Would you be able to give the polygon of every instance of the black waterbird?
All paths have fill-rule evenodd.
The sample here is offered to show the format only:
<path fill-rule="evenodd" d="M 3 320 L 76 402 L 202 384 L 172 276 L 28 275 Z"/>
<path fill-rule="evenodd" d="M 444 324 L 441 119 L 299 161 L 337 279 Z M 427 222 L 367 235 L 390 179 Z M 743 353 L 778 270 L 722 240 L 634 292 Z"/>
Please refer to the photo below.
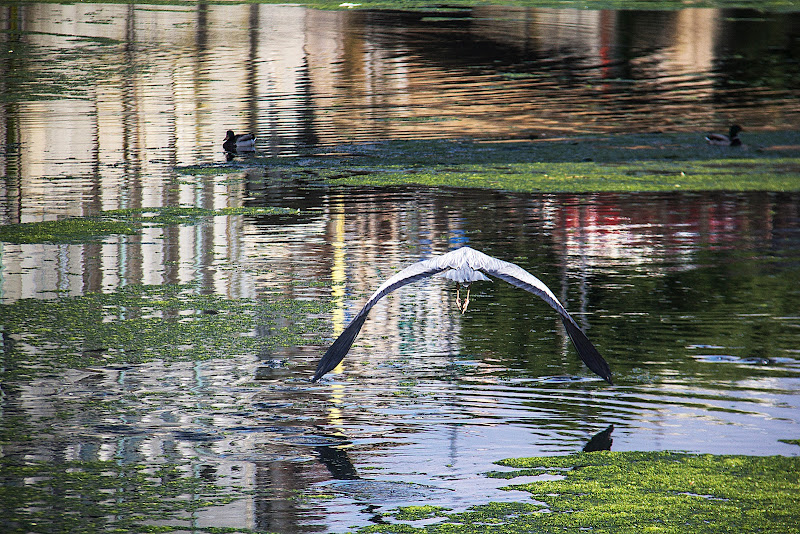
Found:
<path fill-rule="evenodd" d="M 255 151 L 255 145 L 256 137 L 252 134 L 249 133 L 245 134 L 235 134 L 232 130 L 228 130 L 223 144 L 223 148 L 226 152 L 235 154 L 241 152 L 251 152 Z"/>
<path fill-rule="evenodd" d="M 742 144 L 740 139 L 738 138 L 738 134 L 743 131 L 742 127 L 737 124 L 735 124 L 730 127 L 728 135 L 713 133 L 706 136 L 705 138 L 709 144 L 721 146 L 741 146 Z"/>

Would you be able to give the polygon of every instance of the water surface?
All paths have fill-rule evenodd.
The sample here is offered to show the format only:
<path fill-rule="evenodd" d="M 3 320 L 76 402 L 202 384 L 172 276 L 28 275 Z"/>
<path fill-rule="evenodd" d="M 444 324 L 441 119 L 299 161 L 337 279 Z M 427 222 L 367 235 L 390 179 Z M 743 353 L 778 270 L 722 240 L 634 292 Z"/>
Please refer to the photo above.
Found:
<path fill-rule="evenodd" d="M 46 490 L 49 501 L 23 500 L 6 518 L 21 531 L 34 531 L 36 507 L 63 511 L 38 524 L 56 531 L 84 509 L 60 483 L 60 472 L 114 472 L 117 482 L 142 469 L 148 480 L 185 482 L 175 491 L 184 504 L 211 495 L 231 497 L 194 509 L 181 503 L 177 519 L 167 517 L 166 503 L 159 525 L 214 526 L 282 532 L 337 531 L 381 521 L 381 511 L 432 500 L 457 510 L 490 500 L 526 500 L 527 494 L 498 490 L 505 482 L 483 476 L 499 458 L 578 452 L 598 433 L 610 431 L 612 450 L 676 450 L 716 454 L 795 455 L 800 414 L 800 291 L 800 197 L 797 193 L 529 194 L 423 188 L 340 188 L 233 163 L 236 173 L 216 173 L 227 164 L 220 145 L 226 129 L 256 132 L 264 155 L 299 157 L 313 149 L 391 138 L 547 138 L 603 133 L 723 129 L 734 119 L 751 131 L 798 128 L 796 16 L 730 11 L 629 12 L 476 8 L 431 17 L 417 14 L 315 11 L 296 6 L 180 6 L 3 4 L 2 135 L 0 222 L 33 222 L 120 208 L 262 206 L 301 208 L 301 213 L 277 217 L 217 216 L 192 224 L 147 226 L 142 233 L 87 243 L 0 244 L 0 293 L 5 326 L 23 305 L 42 311 L 57 298 L 77 307 L 93 294 L 116 295 L 128 286 L 170 287 L 219 298 L 320 305 L 257 321 L 249 336 L 275 340 L 297 330 L 302 340 L 187 360 L 172 357 L 181 347 L 154 345 L 161 357 L 125 360 L 116 346 L 73 346 L 92 324 L 73 324 L 59 343 L 35 345 L 47 326 L 28 318 L 29 333 L 3 330 L 2 447 L 5 487 Z M 581 365 L 551 309 L 528 294 L 497 281 L 474 287 L 470 312 L 462 316 L 453 305 L 453 289 L 439 278 L 407 286 L 377 304 L 342 369 L 314 385 L 308 381 L 320 355 L 382 281 L 405 265 L 464 244 L 518 264 L 547 282 L 610 362 L 616 386 L 608 386 Z M 175 314 L 157 307 L 170 296 L 157 294 L 147 312 L 170 326 L 223 312 L 203 307 Z M 117 315 L 86 315 L 123 323 L 141 312 L 106 303 Z M 118 482 L 112 500 L 138 509 L 129 488 Z M 197 164 L 203 172 L 181 175 L 175 168 Z M 107 527 L 120 519 L 99 514 Z M 38 466 L 38 477 L 18 466 Z"/>

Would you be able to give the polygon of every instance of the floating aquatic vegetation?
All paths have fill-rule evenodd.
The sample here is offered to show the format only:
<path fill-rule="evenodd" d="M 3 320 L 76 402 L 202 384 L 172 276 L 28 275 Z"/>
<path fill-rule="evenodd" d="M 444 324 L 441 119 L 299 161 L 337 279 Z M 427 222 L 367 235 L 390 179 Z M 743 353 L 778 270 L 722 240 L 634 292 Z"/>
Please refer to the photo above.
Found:
<path fill-rule="evenodd" d="M 446 513 L 449 509 L 445 507 L 433 505 L 416 505 L 414 506 L 406 506 L 398 508 L 398 512 L 394 515 L 395 519 L 402 521 L 414 521 L 436 517 Z"/>
<path fill-rule="evenodd" d="M 676 453 L 672 452 L 610 452 L 605 451 L 564 456 L 510 459 L 497 463 L 517 470 L 488 473 L 497 478 L 540 477 L 534 481 L 509 487 L 530 492 L 534 500 L 526 503 L 488 503 L 460 513 L 451 513 L 436 507 L 418 510 L 401 508 L 390 514 L 395 521 L 410 521 L 431 517 L 442 518 L 437 523 L 421 527 L 398 523 L 365 527 L 357 532 L 368 533 L 458 532 L 462 533 L 497 532 L 515 533 L 534 532 L 590 532 L 619 534 L 648 532 L 679 533 L 765 532 L 782 533 L 794 530 L 800 509 L 800 458 L 778 456 L 764 457 Z"/>
<path fill-rule="evenodd" d="M 3 338 L 8 341 L 5 348 L 4 373 L 7 378 L 27 376 L 50 372 L 58 368 L 80 368 L 88 366 L 151 361 L 202 360 L 231 357 L 243 354 L 256 354 L 282 347 L 325 342 L 315 337 L 324 331 L 321 317 L 327 305 L 316 301 L 292 300 L 277 294 L 257 299 L 231 299 L 216 295 L 198 294 L 191 285 L 136 286 L 124 287 L 113 293 L 93 293 L 80 296 L 49 299 L 22 299 L 10 304 L 0 305 Z"/>
<path fill-rule="evenodd" d="M 83 217 L 70 217 L 58 220 L 4 225 L 0 227 L 0 241 L 15 243 L 79 243 L 98 240 L 111 235 L 130 235 L 139 233 L 143 226 L 166 226 L 184 224 L 194 224 L 207 217 L 240 215 L 263 216 L 298 214 L 298 210 L 275 207 L 237 207 L 214 209 L 191 207 L 152 207 L 154 208 L 124 209 L 104 211 L 95 216 Z"/>
<path fill-rule="evenodd" d="M 300 158 L 256 158 L 252 163 L 288 177 L 329 185 L 362 186 L 414 186 L 492 189 L 519 192 L 613 192 L 721 190 L 728 191 L 800 191 L 800 135 L 796 132 L 764 132 L 751 135 L 752 146 L 736 148 L 707 146 L 699 134 L 612 135 L 576 138 L 503 141 L 483 140 L 400 140 L 344 146 Z M 198 168 L 184 168 L 180 172 L 195 173 Z M 217 167 L 215 172 L 227 172 Z"/>
<path fill-rule="evenodd" d="M 165 226 L 183 224 L 194 224 L 208 217 L 244 215 L 258 217 L 280 215 L 292 215 L 300 213 L 297 209 L 274 207 L 230 207 L 215 209 L 192 207 L 155 207 L 147 208 L 110 210 L 102 212 L 102 217 L 119 218 L 139 224 L 149 226 Z"/>
<path fill-rule="evenodd" d="M 0 485 L 0 500 L 3 504 L 0 514 L 4 532 L 46 533 L 53 532 L 109 532 L 130 533 L 153 532 L 185 532 L 195 523 L 197 511 L 231 502 L 243 496 L 233 492 L 230 487 L 224 488 L 193 472 L 190 465 L 171 464 L 153 465 L 127 464 L 116 461 L 25 461 L 11 457 L 0 457 L 0 469 L 3 475 Z"/>
<path fill-rule="evenodd" d="M 321 177 L 333 183 L 347 185 L 391 186 L 414 185 L 445 187 L 492 189 L 517 192 L 584 192 L 613 191 L 617 192 L 722 190 L 729 191 L 767 190 L 774 191 L 800 191 L 800 159 L 779 159 L 758 166 L 754 159 L 739 159 L 730 160 L 678 161 L 619 162 L 609 163 L 587 162 L 542 162 L 495 164 L 434 165 L 424 168 L 407 168 L 399 166 L 376 168 L 369 172 L 348 172 L 346 168 L 319 173 Z"/>
<path fill-rule="evenodd" d="M 125 221 L 91 218 L 83 218 L 76 217 L 59 220 L 14 224 L 0 226 L 0 241 L 15 243 L 76 243 L 96 240 L 111 235 L 130 235 L 138 233 L 137 225 Z"/>

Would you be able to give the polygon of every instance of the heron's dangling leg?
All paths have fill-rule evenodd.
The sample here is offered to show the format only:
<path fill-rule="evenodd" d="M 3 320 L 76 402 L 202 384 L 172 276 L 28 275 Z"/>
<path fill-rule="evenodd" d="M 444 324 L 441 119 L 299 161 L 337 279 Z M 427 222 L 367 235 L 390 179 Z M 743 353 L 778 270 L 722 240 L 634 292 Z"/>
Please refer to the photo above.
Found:
<path fill-rule="evenodd" d="M 456 303 L 458 307 L 462 314 L 466 312 L 469 301 L 470 283 L 464 284 L 464 288 L 466 289 L 466 296 L 464 301 L 462 302 L 460 298 L 460 290 L 462 287 L 460 283 L 456 281 Z"/>

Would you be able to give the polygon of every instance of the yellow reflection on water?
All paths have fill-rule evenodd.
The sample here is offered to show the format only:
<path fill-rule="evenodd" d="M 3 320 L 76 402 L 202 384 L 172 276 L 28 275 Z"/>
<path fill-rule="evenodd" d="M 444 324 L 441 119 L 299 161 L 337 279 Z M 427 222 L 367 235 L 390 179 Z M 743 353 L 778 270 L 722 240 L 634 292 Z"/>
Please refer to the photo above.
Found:
<path fill-rule="evenodd" d="M 345 258 L 346 254 L 345 233 L 345 217 L 344 200 L 340 194 L 333 198 L 331 213 L 331 243 L 333 250 L 333 258 L 331 270 L 331 278 L 332 282 L 331 291 L 334 307 L 332 314 L 333 334 L 337 337 L 345 328 L 345 297 L 346 271 Z M 342 363 L 331 372 L 340 373 Z"/>

